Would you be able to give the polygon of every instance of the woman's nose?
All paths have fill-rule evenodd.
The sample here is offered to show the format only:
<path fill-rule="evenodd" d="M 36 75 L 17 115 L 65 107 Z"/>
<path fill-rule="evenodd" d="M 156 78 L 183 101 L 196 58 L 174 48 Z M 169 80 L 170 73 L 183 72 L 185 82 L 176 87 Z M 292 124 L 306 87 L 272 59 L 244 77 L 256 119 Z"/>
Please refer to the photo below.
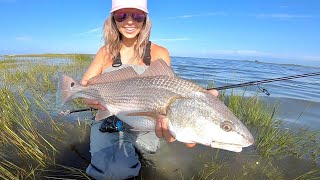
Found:
<path fill-rule="evenodd" d="M 130 14 L 126 20 L 128 21 L 125 23 L 132 24 L 133 24 L 134 21 L 131 14 Z"/>

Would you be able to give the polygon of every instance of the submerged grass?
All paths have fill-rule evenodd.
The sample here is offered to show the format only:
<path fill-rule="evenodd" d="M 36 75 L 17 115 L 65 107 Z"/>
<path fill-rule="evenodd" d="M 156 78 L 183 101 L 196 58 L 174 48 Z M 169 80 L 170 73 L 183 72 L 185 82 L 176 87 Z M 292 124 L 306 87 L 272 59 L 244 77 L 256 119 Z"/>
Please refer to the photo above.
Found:
<path fill-rule="evenodd" d="M 89 179 L 83 169 L 61 165 L 57 161 L 59 155 L 63 149 L 70 145 L 70 129 L 75 127 L 80 130 L 73 139 L 81 139 L 87 135 L 87 123 L 82 123 L 85 118 L 79 115 L 73 123 L 57 115 L 58 109 L 54 106 L 57 77 L 58 72 L 66 73 L 79 80 L 93 58 L 89 55 L 65 55 L 49 54 L 45 58 L 69 58 L 74 62 L 61 66 L 30 62 L 21 64 L 12 58 L 0 61 L 0 68 L 2 85 L 0 89 L 0 121 L 0 135 L 4 138 L 0 138 L 0 179 L 7 179 L 46 178 L 57 179 L 64 178 L 66 174 L 75 179 Z M 221 179 L 249 179 L 254 178 L 281 179 L 286 178 L 284 171 L 273 163 L 273 159 L 283 159 L 287 157 L 292 157 L 311 160 L 319 163 L 320 148 L 319 141 L 319 131 L 315 131 L 302 127 L 295 129 L 283 128 L 281 119 L 276 119 L 277 107 L 262 103 L 257 95 L 246 99 L 245 93 L 238 95 L 232 94 L 227 96 L 225 92 L 221 92 L 220 97 L 230 108 L 254 133 L 256 142 L 246 154 L 251 154 L 254 159 L 240 165 L 239 175 L 227 174 L 232 161 L 228 160 L 225 151 L 216 151 L 213 160 L 204 163 L 203 167 L 193 179 L 211 179 L 217 177 Z M 294 178 L 296 179 L 313 178 L 319 176 L 319 169 L 311 169 Z M 81 101 L 74 100 L 72 107 L 77 108 L 82 106 Z M 37 54 L 28 57 L 39 57 Z M 14 70 L 8 68 L 8 63 Z"/>
<path fill-rule="evenodd" d="M 0 168 L 5 170 L 2 172 L 10 172 L 16 175 L 11 177 L 19 178 L 19 176 L 27 176 L 36 166 L 45 166 L 49 162 L 53 161 L 54 156 L 57 151 L 51 143 L 44 138 L 44 134 L 40 133 L 35 123 L 42 122 L 38 117 L 31 109 L 32 101 L 27 99 L 22 90 L 14 94 L 7 86 L 0 89 L 0 95 L 1 109 L 0 113 L 1 121 L 1 137 L 5 137 L 2 140 L 0 158 L 4 160 Z M 24 171 L 19 170 L 24 168 Z"/>

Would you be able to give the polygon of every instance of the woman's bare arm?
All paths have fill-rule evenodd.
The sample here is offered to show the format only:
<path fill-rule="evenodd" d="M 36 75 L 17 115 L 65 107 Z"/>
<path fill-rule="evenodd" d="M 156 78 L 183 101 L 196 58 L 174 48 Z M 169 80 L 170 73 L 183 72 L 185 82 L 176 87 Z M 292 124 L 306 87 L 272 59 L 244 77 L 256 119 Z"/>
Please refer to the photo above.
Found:
<path fill-rule="evenodd" d="M 95 56 L 93 61 L 85 73 L 80 83 L 85 86 L 90 78 L 94 77 L 101 74 L 105 64 L 106 60 L 106 51 L 104 46 L 100 48 L 100 49 Z M 97 100 L 89 99 L 84 98 L 83 101 L 85 104 L 93 108 L 102 110 L 106 110 L 106 108 L 100 104 L 99 103 Z"/>

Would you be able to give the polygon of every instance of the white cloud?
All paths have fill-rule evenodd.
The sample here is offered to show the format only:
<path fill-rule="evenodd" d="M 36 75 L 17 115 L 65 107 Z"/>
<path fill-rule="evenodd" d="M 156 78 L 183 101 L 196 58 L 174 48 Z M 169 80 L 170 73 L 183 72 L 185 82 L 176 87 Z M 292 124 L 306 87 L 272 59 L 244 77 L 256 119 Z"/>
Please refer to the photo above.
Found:
<path fill-rule="evenodd" d="M 268 55 L 270 54 L 265 52 L 254 50 L 214 50 L 209 52 L 216 54 L 230 55 L 234 55 L 249 56 L 263 56 Z"/>
<path fill-rule="evenodd" d="M 85 32 L 74 34 L 74 36 L 101 36 L 102 28 L 100 27 L 98 28 L 91 29 Z"/>
<path fill-rule="evenodd" d="M 215 16 L 223 16 L 228 15 L 224 12 L 208 12 L 210 13 L 199 14 L 195 14 L 183 15 L 179 16 L 169 17 L 166 19 L 183 19 L 196 17 L 200 17 Z"/>
<path fill-rule="evenodd" d="M 285 9 L 288 8 L 290 7 L 287 5 L 282 5 L 279 7 Z"/>
<path fill-rule="evenodd" d="M 225 16 L 229 15 L 236 16 L 249 16 L 259 18 L 269 18 L 285 20 L 294 19 L 303 19 L 318 18 L 319 16 L 307 14 L 298 14 L 280 13 L 267 13 L 249 14 L 232 14 L 224 12 L 208 12 L 210 13 L 194 14 L 189 14 L 177 16 L 169 17 L 165 18 L 168 19 L 187 19 L 197 17 L 219 16 Z M 282 8 L 286 8 L 286 6 L 282 6 Z"/>
<path fill-rule="evenodd" d="M 315 18 L 317 17 L 313 15 L 301 14 L 295 14 L 279 13 L 274 13 L 268 14 L 260 13 L 262 14 L 258 14 L 252 15 L 258 18 L 267 18 L 284 19 L 302 19 L 311 18 Z"/>
<path fill-rule="evenodd" d="M 28 36 L 19 36 L 14 38 L 16 39 L 14 40 L 21 41 L 31 41 L 32 39 L 32 37 Z"/>
<path fill-rule="evenodd" d="M 294 54 L 279 53 L 267 52 L 255 50 L 210 50 L 206 49 L 208 50 L 203 51 L 203 55 L 210 55 L 208 56 L 217 55 L 222 55 L 235 57 L 252 58 L 260 58 L 264 59 L 265 58 L 280 59 L 297 60 L 312 61 L 316 61 L 320 62 L 320 55 L 312 55 Z"/>
<path fill-rule="evenodd" d="M 311 61 L 320 61 L 320 55 L 316 56 L 312 56 L 308 55 L 309 56 L 301 56 L 301 59 Z"/>
<path fill-rule="evenodd" d="M 179 41 L 188 41 L 192 39 L 189 38 L 164 38 L 160 39 L 152 39 L 151 41 L 157 42 L 162 41 L 168 42 Z"/>

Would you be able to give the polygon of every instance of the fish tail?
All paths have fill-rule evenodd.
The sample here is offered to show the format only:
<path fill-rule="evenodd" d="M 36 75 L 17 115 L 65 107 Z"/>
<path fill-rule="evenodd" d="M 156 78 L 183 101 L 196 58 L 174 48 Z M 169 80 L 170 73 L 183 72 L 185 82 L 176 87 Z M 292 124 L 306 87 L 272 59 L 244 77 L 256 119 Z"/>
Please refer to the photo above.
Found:
<path fill-rule="evenodd" d="M 77 86 L 78 83 L 73 79 L 70 77 L 59 72 L 58 75 L 58 81 L 56 99 L 56 105 L 61 106 L 63 105 L 70 100 L 71 100 L 72 96 L 78 91 L 73 89 L 75 88 L 73 87 Z"/>

